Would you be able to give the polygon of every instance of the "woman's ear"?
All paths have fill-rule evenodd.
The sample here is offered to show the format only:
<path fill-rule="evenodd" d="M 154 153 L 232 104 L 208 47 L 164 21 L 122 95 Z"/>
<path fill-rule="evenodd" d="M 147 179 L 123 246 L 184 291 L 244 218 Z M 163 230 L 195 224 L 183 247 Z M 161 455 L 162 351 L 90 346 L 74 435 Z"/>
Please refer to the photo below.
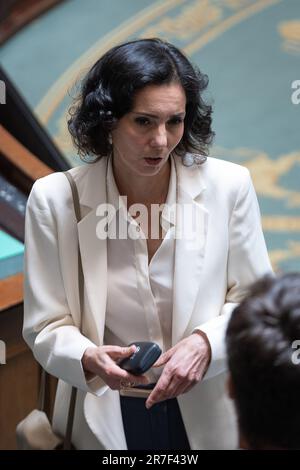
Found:
<path fill-rule="evenodd" d="M 230 372 L 227 377 L 226 384 L 227 392 L 229 397 L 233 400 L 235 399 L 234 385 L 232 379 Z"/>

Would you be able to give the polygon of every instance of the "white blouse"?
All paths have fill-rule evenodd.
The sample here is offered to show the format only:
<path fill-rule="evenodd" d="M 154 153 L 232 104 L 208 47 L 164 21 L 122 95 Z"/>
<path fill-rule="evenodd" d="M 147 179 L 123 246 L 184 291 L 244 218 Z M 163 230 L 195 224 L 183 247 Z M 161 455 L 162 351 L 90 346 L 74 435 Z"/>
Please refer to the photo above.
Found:
<path fill-rule="evenodd" d="M 108 288 L 104 344 L 121 345 L 126 345 L 135 341 L 152 341 L 157 343 L 161 348 L 163 352 L 171 347 L 172 325 L 173 294 L 174 258 L 175 254 L 174 217 L 166 208 L 176 204 L 176 173 L 175 164 L 171 156 L 171 168 L 169 186 L 165 208 L 162 212 L 162 217 L 166 222 L 168 228 L 161 244 L 148 264 L 148 257 L 147 240 L 138 224 L 130 214 L 126 211 L 124 203 L 119 197 L 119 192 L 114 178 L 111 157 L 108 162 L 107 181 L 107 195 L 108 203 L 114 206 L 117 211 L 115 217 L 116 239 L 107 239 L 108 269 Z M 119 231 L 120 217 L 123 217 L 122 223 L 131 224 L 131 230 L 136 230 L 136 236 L 123 239 L 118 235 Z M 151 369 L 150 379 L 156 381 L 160 373 L 160 369 Z"/>

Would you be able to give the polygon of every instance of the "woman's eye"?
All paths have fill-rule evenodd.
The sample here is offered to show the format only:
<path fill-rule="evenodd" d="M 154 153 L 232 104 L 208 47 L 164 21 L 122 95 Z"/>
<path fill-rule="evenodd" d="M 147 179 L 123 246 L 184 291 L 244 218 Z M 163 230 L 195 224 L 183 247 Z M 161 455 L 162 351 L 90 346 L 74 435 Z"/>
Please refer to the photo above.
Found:
<path fill-rule="evenodd" d="M 139 117 L 135 119 L 135 122 L 140 125 L 142 126 L 146 126 L 150 124 L 150 120 L 147 118 L 141 117 Z"/>
<path fill-rule="evenodd" d="M 169 124 L 174 125 L 178 125 L 182 123 L 183 121 L 183 119 L 181 118 L 174 118 L 170 120 L 169 123 Z"/>

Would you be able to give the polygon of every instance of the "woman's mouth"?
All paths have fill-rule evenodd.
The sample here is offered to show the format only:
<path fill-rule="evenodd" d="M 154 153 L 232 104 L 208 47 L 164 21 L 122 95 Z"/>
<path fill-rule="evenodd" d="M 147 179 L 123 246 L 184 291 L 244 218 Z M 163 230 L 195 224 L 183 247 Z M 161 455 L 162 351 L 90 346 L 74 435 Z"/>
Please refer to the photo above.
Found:
<path fill-rule="evenodd" d="M 144 159 L 148 165 L 154 166 L 160 163 L 163 159 L 161 158 L 146 158 Z"/>

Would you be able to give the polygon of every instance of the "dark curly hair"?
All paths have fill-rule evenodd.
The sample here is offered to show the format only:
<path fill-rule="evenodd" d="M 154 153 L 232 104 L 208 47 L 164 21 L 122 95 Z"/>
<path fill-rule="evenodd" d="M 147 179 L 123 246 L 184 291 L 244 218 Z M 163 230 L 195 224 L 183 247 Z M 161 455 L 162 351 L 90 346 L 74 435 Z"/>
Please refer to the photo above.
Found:
<path fill-rule="evenodd" d="M 136 92 L 148 85 L 159 85 L 174 82 L 180 83 L 186 93 L 186 113 L 183 137 L 175 149 L 176 154 L 182 156 L 187 152 L 200 153 L 207 156 L 209 145 L 212 141 L 214 134 L 211 128 L 211 121 L 212 107 L 204 102 L 202 95 L 208 84 L 208 76 L 201 73 L 199 69 L 192 65 L 182 52 L 173 45 L 157 38 L 131 41 L 114 47 L 107 52 L 95 63 L 87 74 L 83 81 L 80 92 L 69 111 L 70 117 L 68 124 L 70 134 L 81 158 L 86 161 L 85 156 L 95 156 L 92 162 L 110 154 L 112 149 L 110 138 L 110 132 L 114 127 L 119 119 L 131 110 Z"/>
<path fill-rule="evenodd" d="M 234 310 L 228 326 L 226 337 L 229 370 L 232 380 L 235 403 L 237 411 L 240 430 L 252 449 L 268 449 L 273 448 L 300 449 L 299 423 L 300 419 L 299 397 L 300 387 L 300 351 L 294 348 L 300 347 L 300 273 L 288 273 L 277 277 L 267 276 L 256 282 L 242 303 Z"/>

